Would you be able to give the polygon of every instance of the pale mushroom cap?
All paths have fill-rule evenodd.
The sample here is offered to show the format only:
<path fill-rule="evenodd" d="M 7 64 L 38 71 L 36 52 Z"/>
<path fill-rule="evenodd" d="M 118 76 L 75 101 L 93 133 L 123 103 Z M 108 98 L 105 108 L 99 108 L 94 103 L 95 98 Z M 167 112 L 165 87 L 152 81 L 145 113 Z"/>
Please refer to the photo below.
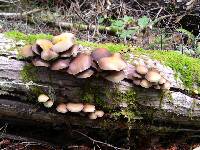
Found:
<path fill-rule="evenodd" d="M 56 110 L 61 113 L 66 113 L 68 111 L 67 108 L 66 104 L 62 103 L 60 104 L 56 107 Z"/>
<path fill-rule="evenodd" d="M 53 106 L 54 102 L 53 100 L 48 100 L 48 101 L 43 103 L 43 105 L 47 108 L 49 108 Z"/>
<path fill-rule="evenodd" d="M 73 41 L 69 40 L 64 40 L 62 41 L 61 41 L 52 46 L 52 50 L 56 52 L 57 53 L 63 52 L 70 49 L 73 45 Z"/>
<path fill-rule="evenodd" d="M 158 82 L 161 78 L 161 76 L 159 72 L 155 70 L 150 70 L 152 71 L 148 71 L 148 72 L 145 76 L 146 79 L 150 82 Z"/>
<path fill-rule="evenodd" d="M 84 106 L 83 105 L 82 103 L 67 103 L 67 105 L 66 106 L 68 111 L 73 112 L 78 112 L 82 111 Z"/>
<path fill-rule="evenodd" d="M 91 55 L 93 59 L 93 60 L 97 61 L 102 58 L 106 57 L 110 57 L 112 54 L 105 48 L 97 48 L 96 50 L 91 53 Z"/>
<path fill-rule="evenodd" d="M 73 56 L 74 58 L 77 54 L 79 50 L 80 46 L 76 44 L 74 44 L 70 49 L 65 51 L 60 54 L 61 57 L 68 57 Z"/>
<path fill-rule="evenodd" d="M 143 79 L 140 84 L 142 87 L 147 88 L 151 87 L 151 83 L 145 79 Z"/>
<path fill-rule="evenodd" d="M 162 77 L 161 78 L 159 81 L 159 84 L 164 84 L 166 81 L 166 79 Z"/>
<path fill-rule="evenodd" d="M 97 110 L 94 112 L 97 117 L 103 117 L 105 113 L 101 110 Z"/>
<path fill-rule="evenodd" d="M 61 59 L 59 60 L 58 60 L 54 62 L 53 63 L 51 67 L 51 70 L 59 70 L 67 68 L 69 66 L 70 60 L 68 59 Z"/>
<path fill-rule="evenodd" d="M 20 55 L 27 58 L 27 57 L 31 57 L 35 55 L 34 54 L 32 50 L 32 46 L 30 45 L 25 45 L 20 51 Z"/>
<path fill-rule="evenodd" d="M 49 97 L 48 96 L 44 94 L 40 94 L 38 97 L 38 102 L 42 102 L 43 103 L 48 101 L 49 99 Z"/>
<path fill-rule="evenodd" d="M 39 58 L 36 58 L 32 60 L 32 64 L 35 66 L 40 67 L 49 67 L 50 65 L 50 64 Z"/>
<path fill-rule="evenodd" d="M 101 58 L 98 62 L 99 67 L 103 70 L 111 70 L 120 71 L 126 68 L 126 66 L 127 66 L 125 61 L 120 57 L 115 55 L 113 55 L 113 56 Z"/>
<path fill-rule="evenodd" d="M 97 116 L 94 112 L 89 114 L 89 119 L 93 120 L 97 119 Z"/>
<path fill-rule="evenodd" d="M 44 52 L 45 51 L 51 49 L 53 45 L 51 41 L 44 39 L 38 39 L 37 41 L 36 39 L 36 44 L 40 46 Z"/>
<path fill-rule="evenodd" d="M 167 82 L 162 85 L 161 88 L 161 89 L 165 90 L 169 90 L 171 86 L 170 82 L 167 81 Z"/>
<path fill-rule="evenodd" d="M 48 61 L 52 59 L 57 58 L 59 55 L 55 52 L 51 50 L 45 50 L 47 51 L 42 51 L 41 53 L 41 57 L 43 60 L 47 60 Z"/>
<path fill-rule="evenodd" d="M 70 75 L 71 74 L 75 75 L 86 70 L 91 67 L 92 61 L 91 56 L 86 54 L 80 54 L 73 60 L 71 61 L 73 62 L 71 62 L 67 71 Z"/>
<path fill-rule="evenodd" d="M 85 104 L 83 110 L 81 111 L 86 112 L 94 112 L 95 110 L 95 106 L 90 104 Z"/>
<path fill-rule="evenodd" d="M 148 72 L 148 68 L 146 66 L 142 65 L 138 65 L 137 67 L 136 65 L 136 70 L 138 73 L 143 75 L 147 73 Z"/>
<path fill-rule="evenodd" d="M 110 81 L 117 83 L 121 81 L 126 77 L 124 71 L 113 71 L 108 74 L 109 75 L 104 76 L 104 78 Z"/>
<path fill-rule="evenodd" d="M 82 72 L 77 75 L 77 78 L 87 78 L 91 77 L 94 73 L 95 72 L 91 69 L 88 69 Z"/>
<path fill-rule="evenodd" d="M 63 33 L 59 35 L 53 37 L 52 42 L 54 44 L 55 44 L 64 40 L 71 40 L 72 41 L 75 37 L 75 35 L 71 33 L 66 32 L 64 33 Z"/>

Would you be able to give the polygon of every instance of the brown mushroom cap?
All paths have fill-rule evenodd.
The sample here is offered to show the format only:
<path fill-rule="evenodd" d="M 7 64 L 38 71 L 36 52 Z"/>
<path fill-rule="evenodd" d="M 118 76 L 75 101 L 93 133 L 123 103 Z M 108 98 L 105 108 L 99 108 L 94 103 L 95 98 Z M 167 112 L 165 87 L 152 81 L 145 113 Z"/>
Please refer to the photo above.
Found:
<path fill-rule="evenodd" d="M 133 83 L 136 85 L 140 85 L 141 81 L 140 79 L 134 78 L 133 79 Z"/>
<path fill-rule="evenodd" d="M 68 59 L 61 59 L 59 60 L 58 60 L 54 62 L 53 63 L 51 67 L 51 70 L 61 70 L 67 68 L 69 66 L 70 60 Z"/>
<path fill-rule="evenodd" d="M 89 119 L 93 120 L 97 119 L 97 115 L 93 112 L 89 114 Z"/>
<path fill-rule="evenodd" d="M 54 101 L 53 100 L 49 100 L 45 102 L 44 101 L 43 105 L 48 108 L 52 107 L 54 103 Z"/>
<path fill-rule="evenodd" d="M 70 49 L 65 51 L 60 54 L 61 57 L 68 57 L 73 56 L 74 58 L 77 54 L 79 50 L 79 45 L 75 44 L 70 48 Z"/>
<path fill-rule="evenodd" d="M 94 112 L 95 110 L 95 106 L 90 104 L 85 104 L 83 110 L 81 111 L 86 112 Z"/>
<path fill-rule="evenodd" d="M 82 72 L 77 75 L 77 78 L 87 78 L 91 77 L 94 73 L 95 72 L 91 69 L 88 69 Z"/>
<path fill-rule="evenodd" d="M 84 53 L 80 54 L 73 60 L 72 61 L 69 66 L 68 70 L 66 71 L 70 74 L 71 74 L 75 75 L 86 70 L 91 67 L 92 61 L 91 56 L 87 54 L 82 54 Z"/>
<path fill-rule="evenodd" d="M 46 51 L 51 49 L 53 45 L 51 41 L 44 39 L 38 39 L 37 41 L 36 39 L 36 44 L 40 46 L 44 52 L 45 51 Z"/>
<path fill-rule="evenodd" d="M 56 107 L 56 110 L 61 113 L 66 113 L 68 111 L 67 108 L 66 104 L 62 103 L 60 104 Z"/>
<path fill-rule="evenodd" d="M 32 50 L 32 46 L 30 45 L 26 45 L 21 49 L 20 54 L 20 55 L 27 58 L 27 57 L 31 57 L 35 55 L 34 54 Z"/>
<path fill-rule="evenodd" d="M 43 103 L 48 101 L 49 99 L 49 97 L 48 96 L 44 94 L 40 94 L 38 97 L 38 102 L 42 102 Z"/>
<path fill-rule="evenodd" d="M 97 61 L 102 58 L 106 57 L 110 57 L 112 54 L 105 48 L 96 48 L 98 49 L 94 49 L 96 50 L 92 52 L 91 55 L 93 59 L 93 60 Z"/>
<path fill-rule="evenodd" d="M 82 103 L 67 103 L 67 105 L 66 106 L 68 111 L 73 112 L 78 112 L 82 111 L 84 106 L 83 105 Z"/>
<path fill-rule="evenodd" d="M 138 78 L 142 78 L 142 76 L 136 72 L 135 66 L 131 65 L 132 64 L 127 64 L 126 70 L 125 68 L 124 71 L 127 79 L 131 79 L 132 81 L 133 77 Z"/>
<path fill-rule="evenodd" d="M 32 64 L 35 66 L 40 67 L 49 67 L 50 65 L 50 64 L 39 58 L 36 58 L 32 60 Z"/>
<path fill-rule="evenodd" d="M 136 71 L 140 74 L 144 75 L 145 74 L 148 72 L 148 68 L 146 66 L 142 65 L 137 65 L 136 67 Z"/>
<path fill-rule="evenodd" d="M 117 83 L 121 81 L 125 78 L 125 74 L 124 71 L 111 71 L 108 75 L 104 76 L 104 78 L 110 81 Z"/>
<path fill-rule="evenodd" d="M 69 40 L 64 40 L 62 41 L 61 41 L 56 44 L 52 46 L 52 50 L 57 53 L 63 52 L 69 50 L 69 47 L 70 49 L 73 45 L 73 41 Z"/>
<path fill-rule="evenodd" d="M 41 51 L 42 53 L 42 48 L 38 45 L 37 44 L 33 44 L 31 48 L 32 48 L 32 50 L 35 54 L 40 55 Z"/>
<path fill-rule="evenodd" d="M 116 54 L 113 55 L 109 57 L 106 57 L 99 59 L 98 63 L 99 67 L 103 70 L 111 70 L 120 71 L 126 68 L 126 66 L 127 66 L 125 61 L 120 57 Z"/>
<path fill-rule="evenodd" d="M 169 90 L 171 86 L 170 82 L 168 81 L 161 86 L 161 89 L 165 90 Z"/>
<path fill-rule="evenodd" d="M 147 88 L 151 87 L 152 86 L 150 82 L 145 79 L 143 79 L 140 84 L 142 87 Z"/>
<path fill-rule="evenodd" d="M 45 50 L 47 51 L 42 51 L 41 53 L 41 57 L 43 60 L 47 60 L 48 61 L 52 59 L 57 58 L 59 55 L 55 52 L 51 50 Z"/>
<path fill-rule="evenodd" d="M 160 73 L 156 70 L 152 70 L 148 71 L 148 72 L 145 76 L 146 79 L 150 82 L 156 82 L 154 83 L 160 82 L 158 81 L 162 78 L 161 77 Z"/>
<path fill-rule="evenodd" d="M 101 110 L 97 110 L 94 112 L 97 117 L 103 117 L 104 116 L 104 112 Z"/>

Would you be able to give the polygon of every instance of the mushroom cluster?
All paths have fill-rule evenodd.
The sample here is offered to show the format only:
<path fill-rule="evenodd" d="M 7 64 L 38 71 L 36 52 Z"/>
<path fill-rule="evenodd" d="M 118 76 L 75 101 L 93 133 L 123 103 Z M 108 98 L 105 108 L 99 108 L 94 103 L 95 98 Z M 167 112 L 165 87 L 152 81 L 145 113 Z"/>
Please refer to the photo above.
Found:
<path fill-rule="evenodd" d="M 158 61 L 155 61 L 146 56 L 143 55 L 139 57 L 141 58 L 135 58 L 132 63 L 132 65 L 130 64 L 129 63 L 125 71 L 126 77 L 128 79 L 132 80 L 133 84 L 143 86 L 141 87 L 147 88 L 154 87 L 152 88 L 158 89 L 169 90 L 171 86 L 172 82 L 174 82 L 174 73 L 172 69 L 163 65 Z"/>
<path fill-rule="evenodd" d="M 43 103 L 44 106 L 48 108 L 52 107 L 54 103 L 54 101 L 49 98 L 50 97 L 44 94 L 40 94 L 38 97 L 38 101 L 39 103 Z"/>
<path fill-rule="evenodd" d="M 52 41 L 41 39 L 37 40 L 35 44 L 31 45 L 27 45 L 21 49 L 21 53 L 22 57 L 31 58 L 33 66 L 48 67 L 52 70 L 61 71 L 66 72 L 79 78 L 88 78 L 92 76 L 97 74 L 110 81 L 117 83 L 125 79 L 131 80 L 135 85 L 139 85 L 145 88 L 149 88 L 152 87 L 156 89 L 170 89 L 170 88 L 174 79 L 173 69 L 164 66 L 159 62 L 153 60 L 146 56 L 142 56 L 138 58 L 133 57 L 133 61 L 132 64 L 124 61 L 120 53 L 110 53 L 107 49 L 103 48 L 98 48 L 93 51 L 89 52 L 85 52 L 81 46 L 74 43 L 75 36 L 71 33 L 63 33 L 60 35 L 53 37 Z"/>

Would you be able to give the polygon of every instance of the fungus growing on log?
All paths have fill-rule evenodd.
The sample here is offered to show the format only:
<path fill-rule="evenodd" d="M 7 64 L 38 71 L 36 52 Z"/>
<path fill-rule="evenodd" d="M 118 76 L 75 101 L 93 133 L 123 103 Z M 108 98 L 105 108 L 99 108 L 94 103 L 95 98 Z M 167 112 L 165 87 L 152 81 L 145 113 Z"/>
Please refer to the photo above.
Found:
<path fill-rule="evenodd" d="M 66 106 L 68 111 L 73 112 L 79 112 L 83 110 L 83 106 L 84 107 L 82 103 L 67 103 Z"/>
<path fill-rule="evenodd" d="M 88 112 L 86 113 L 90 112 L 94 112 L 95 110 L 95 106 L 90 104 L 85 104 L 82 111 L 84 112 Z"/>
<path fill-rule="evenodd" d="M 107 72 L 109 73 L 105 75 L 104 78 L 110 81 L 117 83 L 121 81 L 125 78 L 125 75 L 124 71 L 110 71 L 112 72 Z"/>
<path fill-rule="evenodd" d="M 60 59 L 52 63 L 51 68 L 51 70 L 60 70 L 64 69 L 68 67 L 70 63 L 70 60 L 68 59 Z"/>
<path fill-rule="evenodd" d="M 67 108 L 66 104 L 63 103 L 59 104 L 56 108 L 56 110 L 60 113 L 66 113 L 68 111 Z"/>
<path fill-rule="evenodd" d="M 49 97 L 48 96 L 44 94 L 40 94 L 38 97 L 38 102 L 43 103 L 48 101 L 49 99 Z"/>
<path fill-rule="evenodd" d="M 137 65 L 136 68 L 137 73 L 144 75 L 145 74 L 148 72 L 148 68 L 146 66 L 142 65 Z"/>
<path fill-rule="evenodd" d="M 32 60 L 32 64 L 37 67 L 48 67 L 51 65 L 49 63 L 39 58 L 36 58 Z"/>
<path fill-rule="evenodd" d="M 93 59 L 94 60 L 97 62 L 102 58 L 106 57 L 110 57 L 112 54 L 105 48 L 98 48 L 94 50 L 91 54 L 91 56 Z"/>
<path fill-rule="evenodd" d="M 47 108 L 49 108 L 53 106 L 54 102 L 54 101 L 49 99 L 49 100 L 43 103 L 43 105 Z"/>
<path fill-rule="evenodd" d="M 48 50 L 42 51 L 41 53 L 41 57 L 42 59 L 47 61 L 57 58 L 59 55 L 55 52 L 50 49 Z"/>
<path fill-rule="evenodd" d="M 30 45 L 25 45 L 20 51 L 20 55 L 26 58 L 34 56 L 34 54 L 32 50 L 32 46 Z"/>
<path fill-rule="evenodd" d="M 89 119 L 93 120 L 97 119 L 97 116 L 94 112 L 89 114 Z"/>
<path fill-rule="evenodd" d="M 94 112 L 97 117 L 103 117 L 104 116 L 104 112 L 101 110 L 97 110 Z"/>
<path fill-rule="evenodd" d="M 51 41 L 44 39 L 39 39 L 35 41 L 37 42 L 36 43 L 39 47 L 40 45 L 40 47 L 43 51 L 47 51 L 51 49 L 53 45 Z"/>
<path fill-rule="evenodd" d="M 145 76 L 146 79 L 150 82 L 156 82 L 154 83 L 160 82 L 158 81 L 162 78 L 161 77 L 160 73 L 156 70 L 152 70 L 148 71 L 148 72 Z"/>

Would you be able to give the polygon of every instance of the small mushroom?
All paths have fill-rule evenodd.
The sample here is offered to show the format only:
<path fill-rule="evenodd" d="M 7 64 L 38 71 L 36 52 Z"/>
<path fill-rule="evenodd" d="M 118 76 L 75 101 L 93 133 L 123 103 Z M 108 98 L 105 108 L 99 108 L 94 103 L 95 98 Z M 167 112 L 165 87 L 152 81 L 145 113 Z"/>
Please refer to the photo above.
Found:
<path fill-rule="evenodd" d="M 73 112 L 78 112 L 82 111 L 84 106 L 83 105 L 82 103 L 67 103 L 67 105 L 66 106 L 68 111 Z"/>
<path fill-rule="evenodd" d="M 62 41 L 67 40 L 68 40 L 68 39 L 72 41 L 73 39 L 74 41 L 75 35 L 73 34 L 68 32 L 64 32 L 66 33 L 63 33 L 59 35 L 53 37 L 52 42 L 54 44 L 56 44 Z"/>
<path fill-rule="evenodd" d="M 55 52 L 50 49 L 49 50 L 43 51 L 41 53 L 41 57 L 43 60 L 47 60 L 47 61 L 57 58 L 59 55 Z"/>
<path fill-rule="evenodd" d="M 164 84 L 166 81 L 166 79 L 162 77 L 161 77 L 159 81 L 159 84 Z"/>
<path fill-rule="evenodd" d="M 36 44 L 40 46 L 41 47 L 43 51 L 47 51 L 51 49 L 53 45 L 51 41 L 44 39 L 38 39 L 37 41 L 36 39 Z"/>
<path fill-rule="evenodd" d="M 83 110 L 81 111 L 86 112 L 94 112 L 95 110 L 95 106 L 90 104 L 85 104 Z"/>
<path fill-rule="evenodd" d="M 43 105 L 47 108 L 49 108 L 53 106 L 54 102 L 53 100 L 49 100 L 43 103 Z"/>
<path fill-rule="evenodd" d="M 146 66 L 142 65 L 138 65 L 137 67 L 136 65 L 136 70 L 138 73 L 143 75 L 147 73 L 148 72 L 148 68 Z"/>
<path fill-rule="evenodd" d="M 36 58 L 32 60 L 32 64 L 35 66 L 40 67 L 49 67 L 50 65 L 50 64 L 39 58 Z"/>
<path fill-rule="evenodd" d="M 42 51 L 42 49 L 39 45 L 35 44 L 33 44 L 31 48 L 32 48 L 32 50 L 35 54 L 40 55 Z"/>
<path fill-rule="evenodd" d="M 82 72 L 77 75 L 77 78 L 87 78 L 91 77 L 94 73 L 95 72 L 91 69 L 88 69 Z"/>
<path fill-rule="evenodd" d="M 53 63 L 51 67 L 51 70 L 61 70 L 67 68 L 69 66 L 70 60 L 68 59 L 61 59 L 59 60 L 58 60 L 54 62 Z"/>
<path fill-rule="evenodd" d="M 30 45 L 25 45 L 20 51 L 20 55 L 26 58 L 29 57 L 35 56 L 34 55 L 34 54 L 32 50 L 32 46 Z"/>
<path fill-rule="evenodd" d="M 121 81 L 125 78 L 125 75 L 124 71 L 112 71 L 110 72 L 109 73 L 109 74 L 104 76 L 104 78 L 110 81 L 117 83 Z"/>
<path fill-rule="evenodd" d="M 97 116 L 94 112 L 89 114 L 89 119 L 93 120 L 97 119 Z"/>
<path fill-rule="evenodd" d="M 62 103 L 60 104 L 56 107 L 56 110 L 61 113 L 66 113 L 68 111 L 67 108 L 66 104 Z"/>
<path fill-rule="evenodd" d="M 120 71 L 126 68 L 126 66 L 127 66 L 125 61 L 120 57 L 119 56 L 118 54 L 113 54 L 112 56 L 108 57 L 106 57 L 99 59 L 98 63 L 99 67 L 103 70 L 111 70 Z"/>
<path fill-rule="evenodd" d="M 102 58 L 106 57 L 110 57 L 112 54 L 105 48 L 99 48 L 95 49 L 91 54 L 91 58 L 92 56 L 93 60 L 97 61 Z"/>
<path fill-rule="evenodd" d="M 75 44 L 70 48 L 70 49 L 65 51 L 61 53 L 60 54 L 61 57 L 68 57 L 73 56 L 74 58 L 77 54 L 79 49 L 79 45 Z"/>
<path fill-rule="evenodd" d="M 138 78 L 142 78 L 142 76 L 136 72 L 135 66 L 131 65 L 132 64 L 127 64 L 126 70 L 125 68 L 124 71 L 127 79 L 131 79 L 132 81 L 133 77 Z"/>
<path fill-rule="evenodd" d="M 148 72 L 145 76 L 146 79 L 150 82 L 156 82 L 154 83 L 160 82 L 158 81 L 162 78 L 161 77 L 160 73 L 156 70 L 152 70 L 148 71 Z"/>
<path fill-rule="evenodd" d="M 165 90 L 169 90 L 171 86 L 170 82 L 168 81 L 161 86 L 161 89 Z"/>
<path fill-rule="evenodd" d="M 97 110 L 94 112 L 97 117 L 103 117 L 104 116 L 104 112 L 101 110 Z"/>
<path fill-rule="evenodd" d="M 151 87 L 151 83 L 145 79 L 143 79 L 140 84 L 142 87 L 147 88 Z"/>
<path fill-rule="evenodd" d="M 67 71 L 69 74 L 75 75 L 88 69 L 88 67 L 89 69 L 92 63 L 92 60 L 90 56 L 90 55 L 82 53 L 83 54 L 79 54 L 74 60 L 72 60 Z"/>
<path fill-rule="evenodd" d="M 39 102 L 43 103 L 48 101 L 49 99 L 49 97 L 48 96 L 44 94 L 40 94 L 38 97 L 38 102 Z"/>
<path fill-rule="evenodd" d="M 63 52 L 69 50 L 69 47 L 70 49 L 73 45 L 74 44 L 73 41 L 69 40 L 63 40 L 63 41 L 56 43 L 58 44 L 53 45 L 52 50 L 57 53 Z"/>

